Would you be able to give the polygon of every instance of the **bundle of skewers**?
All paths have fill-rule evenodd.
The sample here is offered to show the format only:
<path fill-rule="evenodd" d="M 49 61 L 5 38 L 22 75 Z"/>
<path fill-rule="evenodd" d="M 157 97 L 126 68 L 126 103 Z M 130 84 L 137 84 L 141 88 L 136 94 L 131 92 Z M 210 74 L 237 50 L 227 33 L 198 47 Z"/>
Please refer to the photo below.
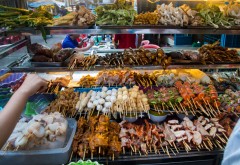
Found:
<path fill-rule="evenodd" d="M 157 84 L 156 78 L 153 74 L 143 73 L 145 74 L 137 73 L 135 71 L 134 75 L 134 79 L 137 85 L 140 86 L 148 87 L 151 86 L 156 86 Z"/>
<path fill-rule="evenodd" d="M 85 70 L 88 70 L 95 66 L 98 58 L 100 57 L 97 55 L 92 55 L 84 57 L 84 54 L 83 56 L 79 58 L 80 57 L 75 58 L 69 65 L 69 68 L 72 69 L 82 67 L 84 71 Z"/>
<path fill-rule="evenodd" d="M 199 112 L 200 114 L 204 113 L 205 115 L 214 117 L 221 113 L 219 108 L 220 104 L 220 103 L 218 99 L 218 94 L 214 86 L 213 85 L 209 85 L 206 87 L 197 83 L 192 83 L 186 82 L 182 83 L 181 81 L 177 81 L 176 83 L 175 81 L 175 87 L 177 88 L 183 99 L 183 101 L 180 105 L 181 109 L 179 108 L 178 110 L 183 112 L 188 115 L 187 109 L 188 110 L 194 115 L 196 115 L 196 112 Z M 177 111 L 175 107 L 175 111 Z M 200 111 L 197 110 L 199 109 Z"/>
<path fill-rule="evenodd" d="M 110 114 L 111 110 L 110 110 L 113 106 L 113 105 L 116 101 L 117 94 L 117 90 L 113 88 L 111 90 L 106 87 L 102 87 L 102 90 L 97 92 L 92 90 L 87 93 L 86 92 L 80 93 L 80 96 L 78 101 L 76 105 L 76 110 L 81 114 L 82 112 L 86 112 L 85 114 L 89 113 L 88 114 L 88 116 L 90 116 L 95 112 L 93 111 L 97 110 L 97 115 L 101 114 L 100 113 L 100 112 L 104 114 Z"/>
<path fill-rule="evenodd" d="M 59 112 L 65 116 L 66 117 L 71 117 L 75 116 L 77 112 L 75 108 L 77 103 L 79 99 L 79 94 L 78 92 L 74 92 L 74 89 L 72 88 L 67 88 L 64 90 L 59 92 L 56 99 L 52 102 L 50 104 L 46 109 L 45 112 L 49 112 L 47 113 L 54 112 Z"/>
<path fill-rule="evenodd" d="M 102 71 L 97 74 L 96 79 L 96 85 L 109 86 L 114 86 L 114 85 L 118 86 L 135 85 L 134 75 L 135 73 L 134 71 L 126 70 L 105 70 L 107 71 Z"/>
<path fill-rule="evenodd" d="M 68 124 L 67 120 L 59 113 L 57 112 L 53 112 L 55 113 L 46 114 L 48 113 L 40 114 L 36 115 L 29 121 L 25 118 L 20 119 L 16 126 L 11 135 L 8 139 L 6 144 L 3 148 L 4 152 L 6 150 L 15 150 L 13 151 L 22 150 L 27 150 L 46 147 L 45 148 L 55 147 L 54 146 L 53 142 L 57 141 L 61 141 L 60 137 L 62 137 L 66 135 Z"/>
<path fill-rule="evenodd" d="M 171 109 L 175 110 L 175 112 L 178 112 L 177 108 L 183 99 L 180 95 L 178 91 L 175 87 L 158 87 L 154 88 L 149 88 L 147 89 L 145 88 L 147 96 L 149 103 L 153 108 L 155 111 L 162 112 L 166 110 L 170 110 Z"/>
<path fill-rule="evenodd" d="M 118 136 L 120 131 L 120 126 L 115 122 L 110 122 L 110 120 L 108 116 L 102 115 L 98 116 L 91 116 L 88 121 L 86 120 L 82 117 L 78 120 L 78 128 L 74 138 L 73 145 L 73 153 L 79 155 L 83 160 L 90 155 L 92 160 L 94 155 L 103 156 L 107 156 L 112 157 L 113 161 L 116 156 L 118 156 L 121 151 L 121 144 Z"/>
<path fill-rule="evenodd" d="M 133 116 L 134 116 L 138 117 L 138 113 L 142 113 L 145 112 L 149 114 L 150 106 L 149 106 L 147 97 L 143 92 L 141 89 L 140 91 L 138 86 L 133 86 L 133 88 L 128 89 L 125 87 L 119 88 L 117 94 L 117 99 L 113 106 L 114 107 L 110 110 L 114 113 L 115 112 L 119 112 L 121 118 L 121 115 L 125 116 L 129 114 L 131 118 Z"/>
<path fill-rule="evenodd" d="M 214 147 L 223 149 L 228 139 L 223 128 L 219 123 L 217 118 L 211 118 L 211 119 L 201 116 L 193 122 L 188 118 L 186 116 L 181 124 L 178 120 L 169 120 L 162 125 L 158 125 L 152 124 L 145 120 L 145 125 L 138 125 L 130 123 L 124 121 L 120 123 L 121 129 L 119 136 L 121 140 L 121 145 L 124 155 L 127 149 L 132 153 L 136 153 L 148 155 L 149 152 L 155 152 L 155 154 L 161 154 L 161 151 L 166 154 L 170 157 L 171 151 L 175 156 L 182 148 L 188 152 L 192 150 L 192 148 L 196 148 L 197 150 L 206 149 L 210 151 L 214 149 Z"/>
<path fill-rule="evenodd" d="M 238 113 L 240 112 L 240 103 L 239 105 L 240 97 L 240 91 L 234 91 L 236 92 L 232 91 L 234 90 L 228 89 L 226 90 L 225 90 L 224 94 L 220 95 L 219 98 L 221 102 L 221 108 L 225 109 L 229 112 Z"/>
<path fill-rule="evenodd" d="M 135 50 L 131 49 L 125 49 L 124 52 L 120 52 L 116 53 L 108 54 L 106 56 L 100 57 L 99 58 L 97 63 L 101 65 L 110 66 L 123 67 L 127 65 L 162 65 L 162 66 L 164 69 L 171 64 L 171 57 L 166 56 L 164 52 L 161 48 L 157 49 L 157 51 L 153 52 L 154 51 L 150 51 L 141 47 L 141 48 Z"/>
<path fill-rule="evenodd" d="M 82 77 L 81 78 L 77 84 L 81 87 L 92 87 L 96 86 L 96 77 L 88 75 Z"/>

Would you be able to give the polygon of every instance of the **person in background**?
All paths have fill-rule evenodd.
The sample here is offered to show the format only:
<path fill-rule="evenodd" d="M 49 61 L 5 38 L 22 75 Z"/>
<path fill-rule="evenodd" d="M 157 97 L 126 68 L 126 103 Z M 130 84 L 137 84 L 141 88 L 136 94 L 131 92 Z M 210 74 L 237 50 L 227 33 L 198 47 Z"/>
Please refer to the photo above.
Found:
<path fill-rule="evenodd" d="M 240 143 L 240 121 L 239 119 L 231 134 L 226 147 L 224 151 L 224 156 L 222 161 L 222 165 L 240 165 L 240 148 L 238 144 Z"/>
<path fill-rule="evenodd" d="M 77 39 L 79 38 L 79 34 L 70 34 L 66 36 L 62 43 L 62 48 L 72 48 L 76 50 L 77 51 L 86 51 L 90 49 L 94 44 L 94 43 L 90 38 L 90 40 L 86 47 L 82 47 L 85 41 L 89 39 L 87 38 L 86 38 L 82 40 L 80 41 L 82 42 L 78 42 Z"/>
<path fill-rule="evenodd" d="M 139 47 L 142 40 L 142 35 L 132 34 L 115 34 L 114 37 L 113 42 L 116 48 L 119 49 L 135 48 Z"/>
<path fill-rule="evenodd" d="M 77 39 L 77 40 L 80 44 L 82 41 L 82 45 L 78 47 L 80 47 L 80 48 L 88 46 L 87 45 L 89 40 L 87 34 L 80 34 L 78 38 Z"/>
<path fill-rule="evenodd" d="M 47 87 L 48 82 L 44 80 L 38 76 L 34 74 L 28 74 L 26 78 L 22 85 L 20 87 L 12 96 L 6 105 L 0 113 L 0 128 L 1 132 L 0 137 L 0 149 L 4 145 L 14 129 L 27 102 L 28 98 L 34 94 L 39 91 L 44 91 Z"/>
<path fill-rule="evenodd" d="M 67 15 L 68 11 L 64 6 L 61 6 L 60 13 L 61 16 L 63 16 Z"/>

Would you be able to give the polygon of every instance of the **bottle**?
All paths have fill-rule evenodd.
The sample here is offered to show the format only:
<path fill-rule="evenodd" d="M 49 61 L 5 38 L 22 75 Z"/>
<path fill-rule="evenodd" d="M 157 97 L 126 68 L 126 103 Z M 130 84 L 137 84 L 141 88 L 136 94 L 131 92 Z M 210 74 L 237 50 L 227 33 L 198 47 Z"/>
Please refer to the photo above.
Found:
<path fill-rule="evenodd" d="M 111 46 L 110 48 L 111 44 L 111 40 L 110 35 L 107 35 L 105 40 L 106 42 L 107 49 L 111 49 Z"/>

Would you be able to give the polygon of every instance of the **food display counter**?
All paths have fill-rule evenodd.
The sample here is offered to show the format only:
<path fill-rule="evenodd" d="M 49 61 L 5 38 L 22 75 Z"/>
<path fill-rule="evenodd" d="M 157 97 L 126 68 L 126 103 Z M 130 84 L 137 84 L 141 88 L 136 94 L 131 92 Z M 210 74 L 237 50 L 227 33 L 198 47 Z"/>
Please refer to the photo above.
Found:
<path fill-rule="evenodd" d="M 0 152 L 0 164 L 32 164 L 66 164 L 80 160 L 89 160 L 96 161 L 102 164 L 157 164 L 162 165 L 166 164 L 173 165 L 181 164 L 192 165 L 204 164 L 209 165 L 219 165 L 222 160 L 224 148 L 233 129 L 239 117 L 240 81 L 239 72 L 240 58 L 238 49 L 230 49 L 222 47 L 219 42 L 204 45 L 198 48 L 171 48 L 145 49 L 141 47 L 136 49 L 130 49 L 97 50 L 93 53 L 88 52 L 82 53 L 76 52 L 71 49 L 49 48 L 30 40 L 29 36 L 5 49 L 0 55 L 2 57 L 8 56 L 9 52 L 20 45 L 27 50 L 15 60 L 8 60 L 9 64 L 0 71 L 0 109 L 4 106 L 11 96 L 20 86 L 28 73 L 34 72 L 49 82 L 47 91 L 30 97 L 21 118 L 12 134 Z M 68 25 L 57 25 L 51 26 L 43 22 L 45 32 L 37 23 L 29 27 L 16 27 L 11 30 L 0 32 L 3 34 L 18 33 L 35 35 L 46 32 L 53 35 L 78 33 L 85 34 L 230 34 L 235 35 L 240 33 L 238 24 L 234 24 L 230 27 L 221 26 L 217 28 L 210 24 L 194 26 L 190 25 L 178 26 L 157 24 L 145 25 L 143 19 L 141 24 L 135 20 L 139 24 L 123 25 L 118 21 L 119 25 L 103 24 L 101 19 L 97 20 L 98 24 L 86 24 L 87 20 L 78 19 L 84 17 L 80 11 L 77 16 L 72 13 L 60 19 L 57 23 L 67 20 Z M 28 10 L 18 10 L 23 15 L 35 19 Z M 75 20 L 74 24 L 82 24 L 70 26 L 68 19 Z M 62 146 L 56 146 L 54 142 L 58 142 Z M 65 134 L 67 138 L 60 140 Z M 46 149 L 44 144 L 49 144 Z M 48 16 L 49 22 L 52 19 Z"/>

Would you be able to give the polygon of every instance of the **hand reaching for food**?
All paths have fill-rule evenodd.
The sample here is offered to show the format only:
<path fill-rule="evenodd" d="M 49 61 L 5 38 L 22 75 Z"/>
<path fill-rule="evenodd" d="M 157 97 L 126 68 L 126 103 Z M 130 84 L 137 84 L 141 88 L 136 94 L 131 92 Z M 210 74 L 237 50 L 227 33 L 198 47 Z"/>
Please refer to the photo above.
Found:
<path fill-rule="evenodd" d="M 25 80 L 18 90 L 17 91 L 17 92 L 21 92 L 22 94 L 26 94 L 28 97 L 36 93 L 41 90 L 43 90 L 47 88 L 47 83 L 48 85 L 47 81 L 39 77 L 38 75 L 34 74 L 28 74 Z"/>

